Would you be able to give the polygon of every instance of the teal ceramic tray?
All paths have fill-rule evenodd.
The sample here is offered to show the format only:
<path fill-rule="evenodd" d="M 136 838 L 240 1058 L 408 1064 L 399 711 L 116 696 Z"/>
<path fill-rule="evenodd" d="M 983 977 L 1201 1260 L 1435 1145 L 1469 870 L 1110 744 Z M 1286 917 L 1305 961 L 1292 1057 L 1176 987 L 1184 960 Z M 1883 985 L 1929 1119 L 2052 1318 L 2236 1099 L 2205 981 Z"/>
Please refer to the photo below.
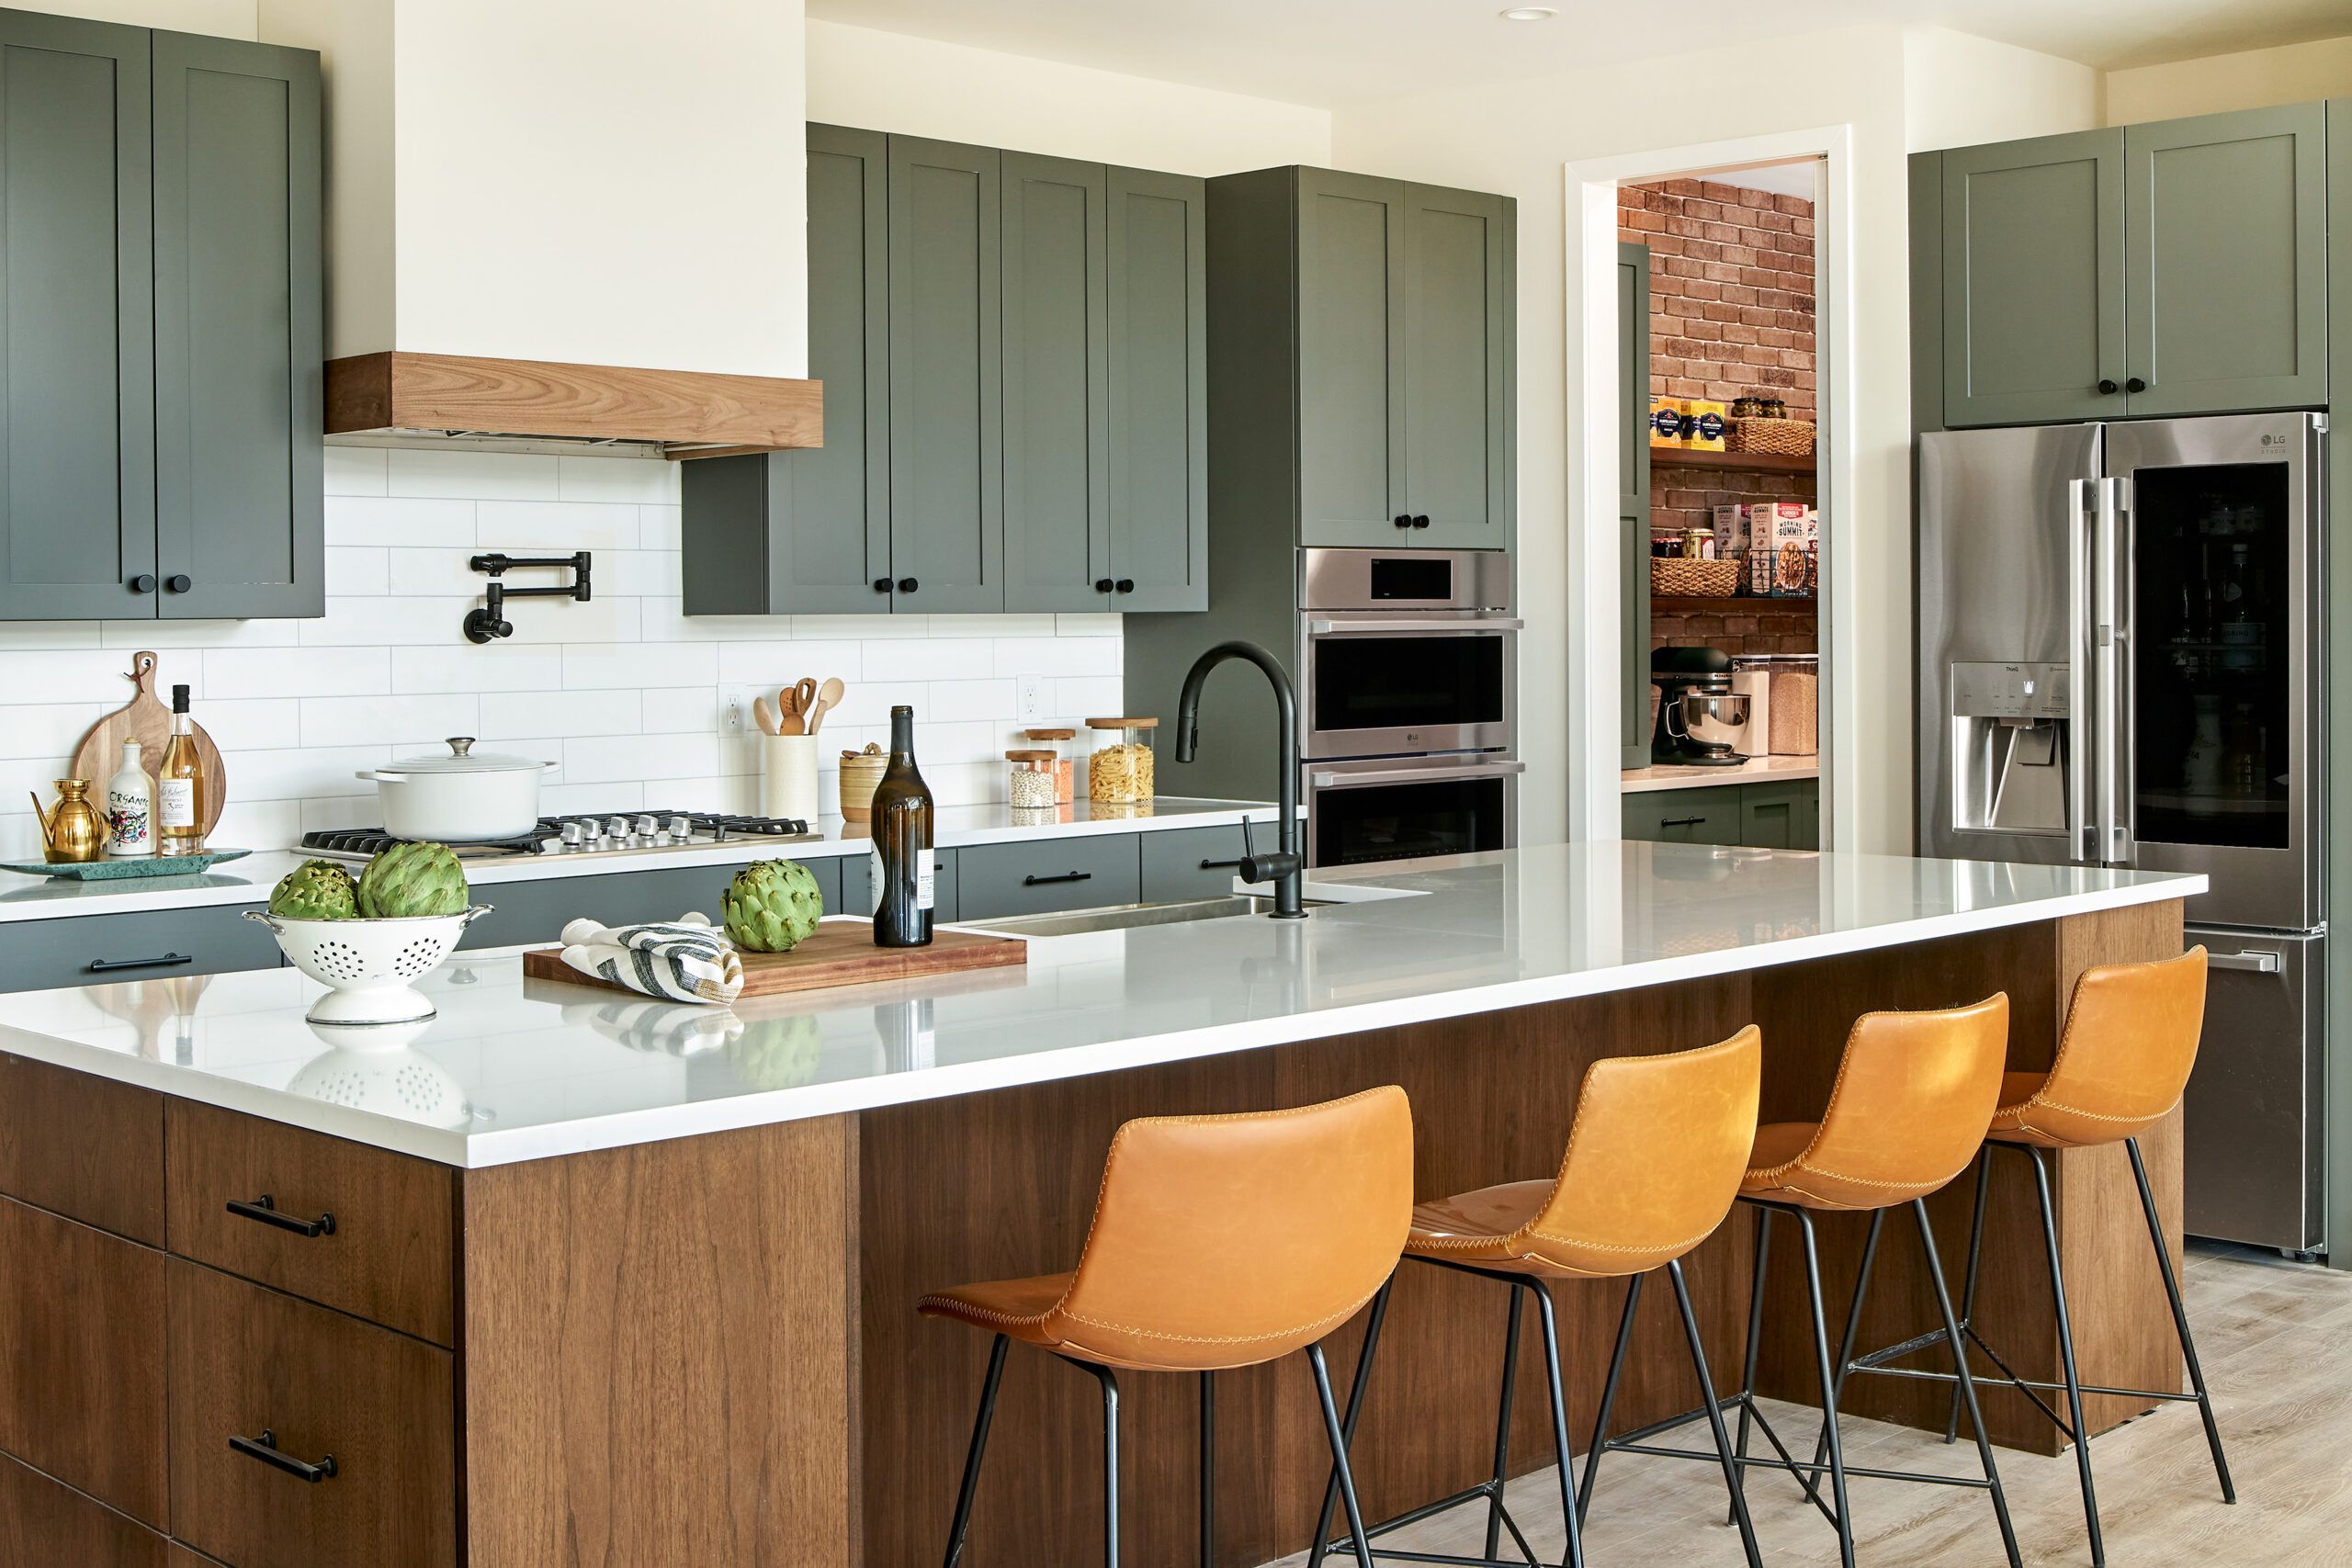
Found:
<path fill-rule="evenodd" d="M 214 864 L 244 857 L 253 852 L 242 849 L 221 849 L 189 855 L 114 859 L 83 863 L 0 863 L 0 870 L 32 875 L 86 882 L 192 874 L 205 871 Z"/>

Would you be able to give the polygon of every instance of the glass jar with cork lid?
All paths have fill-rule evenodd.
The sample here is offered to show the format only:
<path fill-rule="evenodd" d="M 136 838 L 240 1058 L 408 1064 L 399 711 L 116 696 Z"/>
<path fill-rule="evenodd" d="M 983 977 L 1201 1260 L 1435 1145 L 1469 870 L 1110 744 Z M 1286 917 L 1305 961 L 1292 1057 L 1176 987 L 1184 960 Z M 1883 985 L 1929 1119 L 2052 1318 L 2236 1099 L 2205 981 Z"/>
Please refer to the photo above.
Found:
<path fill-rule="evenodd" d="M 1058 802 L 1058 760 L 1055 750 L 1039 749 L 1015 749 L 1004 753 L 1008 763 L 1007 803 L 1015 811 L 1054 807 Z"/>
<path fill-rule="evenodd" d="M 1089 800 L 1095 803 L 1126 805 L 1150 800 L 1155 793 L 1155 756 L 1153 742 L 1159 721 L 1156 717 L 1122 716 L 1089 718 L 1084 722 L 1091 734 L 1092 749 L 1088 766 Z"/>
<path fill-rule="evenodd" d="M 1057 795 L 1054 804 L 1068 805 L 1072 801 L 1078 749 L 1076 745 L 1077 730 L 1069 728 L 1026 728 L 1021 734 L 1031 748 L 1048 751 L 1055 757 Z"/>

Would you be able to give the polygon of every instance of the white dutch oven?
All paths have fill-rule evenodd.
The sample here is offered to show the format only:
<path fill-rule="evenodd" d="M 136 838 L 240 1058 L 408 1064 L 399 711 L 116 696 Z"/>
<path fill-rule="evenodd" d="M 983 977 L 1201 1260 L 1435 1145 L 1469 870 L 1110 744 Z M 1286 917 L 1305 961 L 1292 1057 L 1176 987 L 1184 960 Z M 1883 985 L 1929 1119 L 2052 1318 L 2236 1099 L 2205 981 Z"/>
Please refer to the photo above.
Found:
<path fill-rule="evenodd" d="M 355 777 L 377 784 L 385 832 L 396 838 L 448 842 L 477 841 L 515 838 L 531 832 L 538 820 L 541 780 L 559 764 L 512 755 L 472 752 L 473 738 L 450 738 L 448 753 L 403 758 L 378 769 L 358 770 Z"/>

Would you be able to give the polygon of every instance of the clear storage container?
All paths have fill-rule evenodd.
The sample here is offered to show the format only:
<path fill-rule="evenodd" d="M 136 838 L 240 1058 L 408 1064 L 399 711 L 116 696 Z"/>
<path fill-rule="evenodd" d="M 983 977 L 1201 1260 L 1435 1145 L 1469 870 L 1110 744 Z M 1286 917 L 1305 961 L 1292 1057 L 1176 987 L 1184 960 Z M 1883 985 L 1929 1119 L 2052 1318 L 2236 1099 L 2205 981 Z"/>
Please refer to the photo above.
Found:
<path fill-rule="evenodd" d="M 1085 722 L 1091 734 L 1093 749 L 1089 760 L 1089 801 L 1127 806 L 1152 798 L 1155 793 L 1155 757 L 1153 742 L 1159 721 L 1154 717 L 1091 717 Z"/>
<path fill-rule="evenodd" d="M 1076 743 L 1077 732 L 1073 728 L 1033 728 L 1023 731 L 1023 738 L 1034 748 L 1050 751 L 1056 759 L 1057 795 L 1056 804 L 1068 805 L 1072 802 L 1078 751 Z"/>
<path fill-rule="evenodd" d="M 1048 750 L 1015 750 L 1005 752 L 1008 764 L 1007 804 L 1016 811 L 1055 807 L 1059 798 L 1061 771 L 1056 751 Z"/>

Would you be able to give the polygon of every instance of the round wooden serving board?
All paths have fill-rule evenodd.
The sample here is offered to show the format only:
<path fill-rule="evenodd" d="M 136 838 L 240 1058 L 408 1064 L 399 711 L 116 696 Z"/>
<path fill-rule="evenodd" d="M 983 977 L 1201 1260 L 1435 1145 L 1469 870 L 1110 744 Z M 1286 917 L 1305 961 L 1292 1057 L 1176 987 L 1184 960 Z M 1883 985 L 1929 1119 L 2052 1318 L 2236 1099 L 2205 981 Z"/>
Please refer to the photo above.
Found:
<path fill-rule="evenodd" d="M 155 775 L 171 734 L 172 717 L 168 705 L 155 696 L 153 687 L 158 660 L 153 651 L 140 651 L 126 677 L 135 687 L 135 695 L 128 705 L 97 723 L 87 732 L 74 756 L 68 776 L 87 780 L 93 799 L 103 811 L 106 783 L 119 767 L 121 743 L 131 739 L 141 742 L 141 761 L 151 779 Z M 204 830 L 208 835 L 218 826 L 226 802 L 226 772 L 220 751 L 201 727 L 191 722 L 191 729 L 209 784 L 203 796 Z"/>

